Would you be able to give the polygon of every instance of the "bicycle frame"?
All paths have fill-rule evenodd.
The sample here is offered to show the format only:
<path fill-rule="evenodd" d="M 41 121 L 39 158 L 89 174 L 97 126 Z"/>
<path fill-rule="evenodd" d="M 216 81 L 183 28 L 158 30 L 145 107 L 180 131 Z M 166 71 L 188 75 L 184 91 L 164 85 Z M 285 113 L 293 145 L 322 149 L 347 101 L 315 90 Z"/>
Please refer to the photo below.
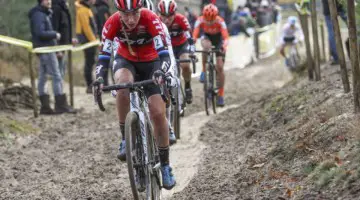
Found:
<path fill-rule="evenodd" d="M 135 112 L 139 116 L 140 126 L 140 130 L 142 139 L 142 143 L 144 150 L 144 157 L 145 165 L 148 165 L 149 163 L 147 152 L 148 152 L 147 139 L 148 130 L 147 126 L 146 121 L 150 121 L 149 113 L 148 104 L 146 99 L 140 97 L 140 95 L 144 95 L 139 92 L 140 91 L 134 90 L 130 90 L 130 112 Z"/>

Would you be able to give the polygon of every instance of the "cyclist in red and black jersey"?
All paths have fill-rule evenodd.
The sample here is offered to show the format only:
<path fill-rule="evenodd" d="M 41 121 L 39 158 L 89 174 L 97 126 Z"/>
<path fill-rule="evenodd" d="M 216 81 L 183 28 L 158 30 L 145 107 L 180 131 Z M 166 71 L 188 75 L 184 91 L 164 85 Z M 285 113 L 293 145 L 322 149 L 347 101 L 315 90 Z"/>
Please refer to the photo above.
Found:
<path fill-rule="evenodd" d="M 114 0 L 116 7 L 119 11 L 112 15 L 105 24 L 102 33 L 102 42 L 96 72 L 97 84 L 102 84 L 104 73 L 109 66 L 112 50 L 113 41 L 116 36 L 119 40 L 119 45 L 113 66 L 114 77 L 117 84 L 130 82 L 134 82 L 135 74 L 140 78 L 135 81 L 147 80 L 153 78 L 157 84 L 163 84 L 163 79 L 164 73 L 171 76 L 173 72 L 170 66 L 170 59 L 165 36 L 160 20 L 157 15 L 147 9 L 141 9 L 142 5 L 142 0 Z M 163 183 L 164 189 L 172 189 L 176 183 L 169 162 L 169 129 L 166 117 L 166 112 L 165 103 L 160 94 L 160 88 L 155 85 L 143 88 L 149 102 L 149 106 L 150 116 L 154 126 L 154 133 L 158 145 Z M 126 151 L 124 138 L 125 120 L 126 116 L 130 109 L 129 90 L 118 90 L 116 96 L 116 104 L 122 138 L 123 139 L 120 145 L 118 158 L 123 161 L 126 160 Z"/>
<path fill-rule="evenodd" d="M 191 28 L 187 18 L 183 15 L 176 12 L 177 8 L 177 3 L 173 0 L 161 0 L 158 5 L 158 11 L 160 14 L 160 18 L 168 28 L 170 34 L 176 60 L 177 59 L 189 59 L 189 53 L 194 53 L 195 49 L 194 42 L 191 35 Z M 182 75 L 184 79 L 185 83 L 185 87 L 186 101 L 188 104 L 192 103 L 191 75 L 190 63 L 181 63 L 180 66 L 182 70 Z"/>

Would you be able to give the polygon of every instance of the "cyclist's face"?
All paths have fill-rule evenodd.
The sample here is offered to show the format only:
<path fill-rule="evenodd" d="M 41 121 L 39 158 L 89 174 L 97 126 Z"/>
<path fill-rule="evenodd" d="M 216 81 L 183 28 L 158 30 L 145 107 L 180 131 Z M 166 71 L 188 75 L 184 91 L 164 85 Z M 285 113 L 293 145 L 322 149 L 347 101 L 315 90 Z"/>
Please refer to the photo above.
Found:
<path fill-rule="evenodd" d="M 295 24 L 291 24 L 290 27 L 291 29 L 295 29 Z"/>
<path fill-rule="evenodd" d="M 163 23 L 167 26 L 169 26 L 173 23 L 175 16 L 175 15 L 166 16 L 164 15 L 160 15 L 160 18 Z"/>
<path fill-rule="evenodd" d="M 129 13 L 124 12 L 120 12 L 121 19 L 129 29 L 134 29 L 137 25 L 140 19 L 140 10 L 140 9 L 133 12 L 127 12 Z"/>

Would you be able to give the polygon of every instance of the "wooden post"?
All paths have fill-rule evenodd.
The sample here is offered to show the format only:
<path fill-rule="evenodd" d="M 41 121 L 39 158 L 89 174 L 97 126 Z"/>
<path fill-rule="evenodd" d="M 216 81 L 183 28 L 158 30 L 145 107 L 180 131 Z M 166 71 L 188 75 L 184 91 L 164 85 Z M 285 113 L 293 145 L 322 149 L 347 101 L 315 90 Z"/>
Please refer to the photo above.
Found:
<path fill-rule="evenodd" d="M 69 83 L 70 99 L 70 104 L 73 108 L 74 106 L 74 90 L 73 77 L 72 58 L 72 52 L 70 49 L 68 52 L 68 69 Z"/>
<path fill-rule="evenodd" d="M 314 80 L 314 70 L 313 59 L 311 51 L 310 37 L 309 34 L 308 16 L 307 14 L 303 14 L 299 13 L 300 21 L 303 30 L 305 41 L 306 51 L 308 70 L 308 74 L 309 80 Z"/>
<path fill-rule="evenodd" d="M 38 117 L 38 112 L 37 103 L 37 98 L 35 82 L 35 75 L 33 70 L 32 61 L 33 61 L 32 52 L 29 52 L 28 54 L 29 70 L 31 80 L 32 94 L 33 107 L 34 117 Z"/>
<path fill-rule="evenodd" d="M 331 17 L 331 20 L 333 24 L 334 34 L 335 34 L 336 46 L 340 64 L 341 71 L 341 75 L 344 88 L 344 92 L 346 93 L 350 92 L 350 86 L 348 76 L 345 59 L 344 51 L 342 41 L 341 34 L 339 26 L 337 9 L 336 4 L 336 0 L 328 0 Z"/>
<path fill-rule="evenodd" d="M 319 43 L 318 36 L 317 17 L 316 4 L 315 0 L 311 0 L 311 14 L 312 26 L 313 38 L 314 56 L 314 60 L 315 76 L 315 80 L 317 81 L 321 81 L 320 62 Z"/>
<path fill-rule="evenodd" d="M 359 97 L 360 91 L 360 84 L 359 77 L 360 79 L 359 59 L 358 54 L 357 35 L 357 31 L 355 17 L 355 8 L 354 1 L 352 0 L 348 0 L 347 4 L 348 8 L 348 22 L 349 36 L 350 50 L 351 48 L 350 55 L 352 65 L 353 79 L 353 89 L 354 103 L 354 107 L 355 113 L 359 113 L 360 111 L 360 101 Z"/>
<path fill-rule="evenodd" d="M 322 61 L 325 62 L 327 61 L 326 54 L 327 54 L 325 42 L 326 41 L 325 38 L 324 24 L 324 20 L 321 20 L 320 27 L 321 36 L 322 44 L 321 42 L 322 46 Z"/>

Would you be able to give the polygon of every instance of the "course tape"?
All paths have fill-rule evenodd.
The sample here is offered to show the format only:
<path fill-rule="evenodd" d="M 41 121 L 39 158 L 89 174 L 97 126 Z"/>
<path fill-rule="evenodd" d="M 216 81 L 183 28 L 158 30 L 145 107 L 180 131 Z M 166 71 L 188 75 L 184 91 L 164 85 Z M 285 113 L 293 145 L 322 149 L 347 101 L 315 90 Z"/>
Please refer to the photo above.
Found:
<path fill-rule="evenodd" d="M 10 44 L 28 49 L 30 52 L 35 53 L 52 53 L 62 51 L 70 51 L 74 52 L 81 51 L 88 48 L 101 45 L 99 40 L 98 40 L 84 44 L 79 46 L 65 45 L 53 46 L 45 47 L 41 47 L 33 49 L 33 46 L 31 42 L 18 39 L 6 36 L 0 35 L 0 42 L 2 42 Z"/>

